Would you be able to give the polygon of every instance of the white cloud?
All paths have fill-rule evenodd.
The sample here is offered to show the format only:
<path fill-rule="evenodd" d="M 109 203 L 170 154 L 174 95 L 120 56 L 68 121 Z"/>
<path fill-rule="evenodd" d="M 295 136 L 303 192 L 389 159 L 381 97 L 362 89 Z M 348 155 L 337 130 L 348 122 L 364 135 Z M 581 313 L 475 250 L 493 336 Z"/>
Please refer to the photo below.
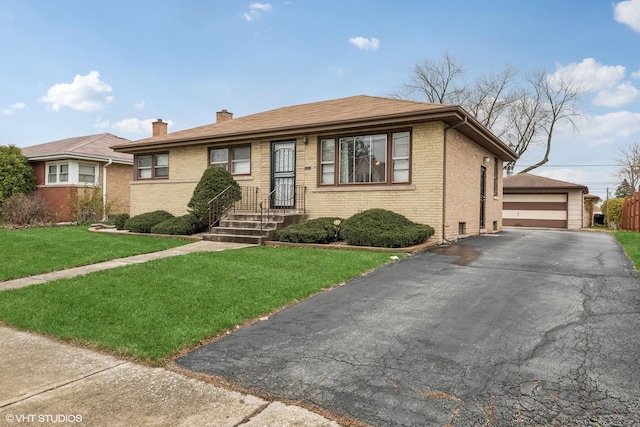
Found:
<path fill-rule="evenodd" d="M 150 137 L 152 136 L 152 123 L 157 119 L 149 119 L 127 118 L 113 124 L 113 128 L 119 131 L 124 133 L 135 134 L 145 134 Z M 169 131 L 174 123 L 170 119 L 169 121 L 165 121 L 168 125 Z"/>
<path fill-rule="evenodd" d="M 630 76 L 635 79 L 640 79 L 640 70 L 633 72 Z"/>
<path fill-rule="evenodd" d="M 250 5 L 248 12 L 244 13 L 244 18 L 248 21 L 252 21 L 260 17 L 263 12 L 269 12 L 273 9 L 271 4 L 267 3 L 254 3 Z"/>
<path fill-rule="evenodd" d="M 135 104 L 134 103 L 134 108 L 139 109 L 145 109 L 143 108 L 147 105 L 146 104 L 144 100 L 142 100 Z"/>
<path fill-rule="evenodd" d="M 21 102 L 17 102 L 5 108 L 0 109 L 0 113 L 4 115 L 10 115 L 12 114 L 16 111 L 23 110 L 27 108 L 25 104 Z"/>
<path fill-rule="evenodd" d="M 108 120 L 102 120 L 102 118 L 98 118 L 95 123 L 94 126 L 95 128 L 104 129 L 108 128 L 110 124 L 110 121 Z"/>
<path fill-rule="evenodd" d="M 574 132 L 569 123 L 563 122 L 558 125 L 556 137 L 560 140 L 573 141 L 583 143 L 590 147 L 606 144 L 611 144 L 615 143 L 621 139 L 634 138 L 640 137 L 640 113 L 636 113 L 627 111 L 618 111 L 600 115 L 584 115 L 576 119 L 576 125 L 579 130 L 579 133 Z"/>
<path fill-rule="evenodd" d="M 614 7 L 614 19 L 619 22 L 627 25 L 635 31 L 640 32 L 640 0 L 627 0 L 616 4 Z"/>
<path fill-rule="evenodd" d="M 561 168 L 560 169 L 550 168 L 546 169 L 542 168 L 532 173 L 548 178 L 568 182 L 576 183 L 593 181 L 593 171 L 583 170 L 585 169 Z"/>
<path fill-rule="evenodd" d="M 554 78 L 563 78 L 569 80 L 576 80 L 580 85 L 583 90 L 596 94 L 592 101 L 594 105 L 613 107 L 618 107 L 635 101 L 640 100 L 640 91 L 633 86 L 631 82 L 625 80 L 626 68 L 621 65 L 609 66 L 598 63 L 594 58 L 585 58 L 579 63 L 571 63 L 565 66 L 558 65 L 555 73 L 549 77 Z"/>
<path fill-rule="evenodd" d="M 349 43 L 363 50 L 370 50 L 374 51 L 378 50 L 379 46 L 379 40 L 376 38 L 372 38 L 370 39 L 362 37 L 354 37 L 349 39 Z"/>
<path fill-rule="evenodd" d="M 40 98 L 40 101 L 51 104 L 51 108 L 56 111 L 65 106 L 80 111 L 93 111 L 103 109 L 107 103 L 112 102 L 114 98 L 110 94 L 113 90 L 111 86 L 100 80 L 98 71 L 90 71 L 86 76 L 76 75 L 72 83 L 58 83 L 48 89 L 47 95 Z"/>

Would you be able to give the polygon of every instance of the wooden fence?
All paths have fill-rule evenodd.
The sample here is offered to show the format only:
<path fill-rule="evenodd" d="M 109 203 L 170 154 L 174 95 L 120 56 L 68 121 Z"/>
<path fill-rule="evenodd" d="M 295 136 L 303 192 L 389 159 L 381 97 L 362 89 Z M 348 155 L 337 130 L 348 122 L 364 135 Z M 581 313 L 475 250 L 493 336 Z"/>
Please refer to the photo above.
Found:
<path fill-rule="evenodd" d="M 631 196 L 626 198 L 623 205 L 621 221 L 621 228 L 624 230 L 635 231 L 640 232 L 640 192 L 636 192 Z"/>

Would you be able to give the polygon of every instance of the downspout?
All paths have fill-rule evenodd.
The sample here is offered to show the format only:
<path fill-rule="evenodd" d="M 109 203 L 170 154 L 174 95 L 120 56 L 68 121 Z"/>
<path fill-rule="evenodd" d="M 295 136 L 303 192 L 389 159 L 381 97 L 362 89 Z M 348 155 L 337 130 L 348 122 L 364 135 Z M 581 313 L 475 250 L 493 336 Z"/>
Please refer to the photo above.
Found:
<path fill-rule="evenodd" d="M 446 220 L 446 176 L 447 154 L 447 137 L 448 131 L 456 128 L 468 122 L 468 117 L 465 115 L 462 121 L 452 126 L 446 127 L 444 130 L 443 153 L 443 189 L 442 212 L 442 241 L 445 242 Z"/>
<path fill-rule="evenodd" d="M 107 211 L 106 213 L 107 205 L 107 168 L 112 165 L 114 159 L 110 158 L 107 163 L 103 166 L 103 192 L 102 196 L 103 200 L 103 216 L 102 221 L 106 221 L 107 219 Z"/>

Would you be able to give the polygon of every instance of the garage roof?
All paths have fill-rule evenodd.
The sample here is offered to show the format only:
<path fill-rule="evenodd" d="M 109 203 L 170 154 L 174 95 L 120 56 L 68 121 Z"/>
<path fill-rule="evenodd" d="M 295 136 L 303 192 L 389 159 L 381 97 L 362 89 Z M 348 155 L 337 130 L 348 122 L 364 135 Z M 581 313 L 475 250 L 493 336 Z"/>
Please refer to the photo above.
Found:
<path fill-rule="evenodd" d="M 569 190 L 580 190 L 587 195 L 588 191 L 588 187 L 586 186 L 534 175 L 527 173 L 521 173 L 505 177 L 503 181 L 503 193 L 524 193 L 557 192 Z"/>

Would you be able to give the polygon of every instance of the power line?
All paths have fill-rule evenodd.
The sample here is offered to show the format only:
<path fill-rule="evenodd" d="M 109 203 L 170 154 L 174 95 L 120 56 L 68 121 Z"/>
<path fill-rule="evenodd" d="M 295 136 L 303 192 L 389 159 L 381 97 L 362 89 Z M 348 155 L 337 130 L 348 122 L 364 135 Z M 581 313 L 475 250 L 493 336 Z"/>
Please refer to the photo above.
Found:
<path fill-rule="evenodd" d="M 620 165 L 594 165 L 593 164 L 575 165 L 566 164 L 560 165 L 545 165 L 547 164 L 539 166 L 537 167 L 620 167 Z M 516 164 L 516 167 L 526 167 L 535 166 L 533 165 L 524 165 Z"/>

